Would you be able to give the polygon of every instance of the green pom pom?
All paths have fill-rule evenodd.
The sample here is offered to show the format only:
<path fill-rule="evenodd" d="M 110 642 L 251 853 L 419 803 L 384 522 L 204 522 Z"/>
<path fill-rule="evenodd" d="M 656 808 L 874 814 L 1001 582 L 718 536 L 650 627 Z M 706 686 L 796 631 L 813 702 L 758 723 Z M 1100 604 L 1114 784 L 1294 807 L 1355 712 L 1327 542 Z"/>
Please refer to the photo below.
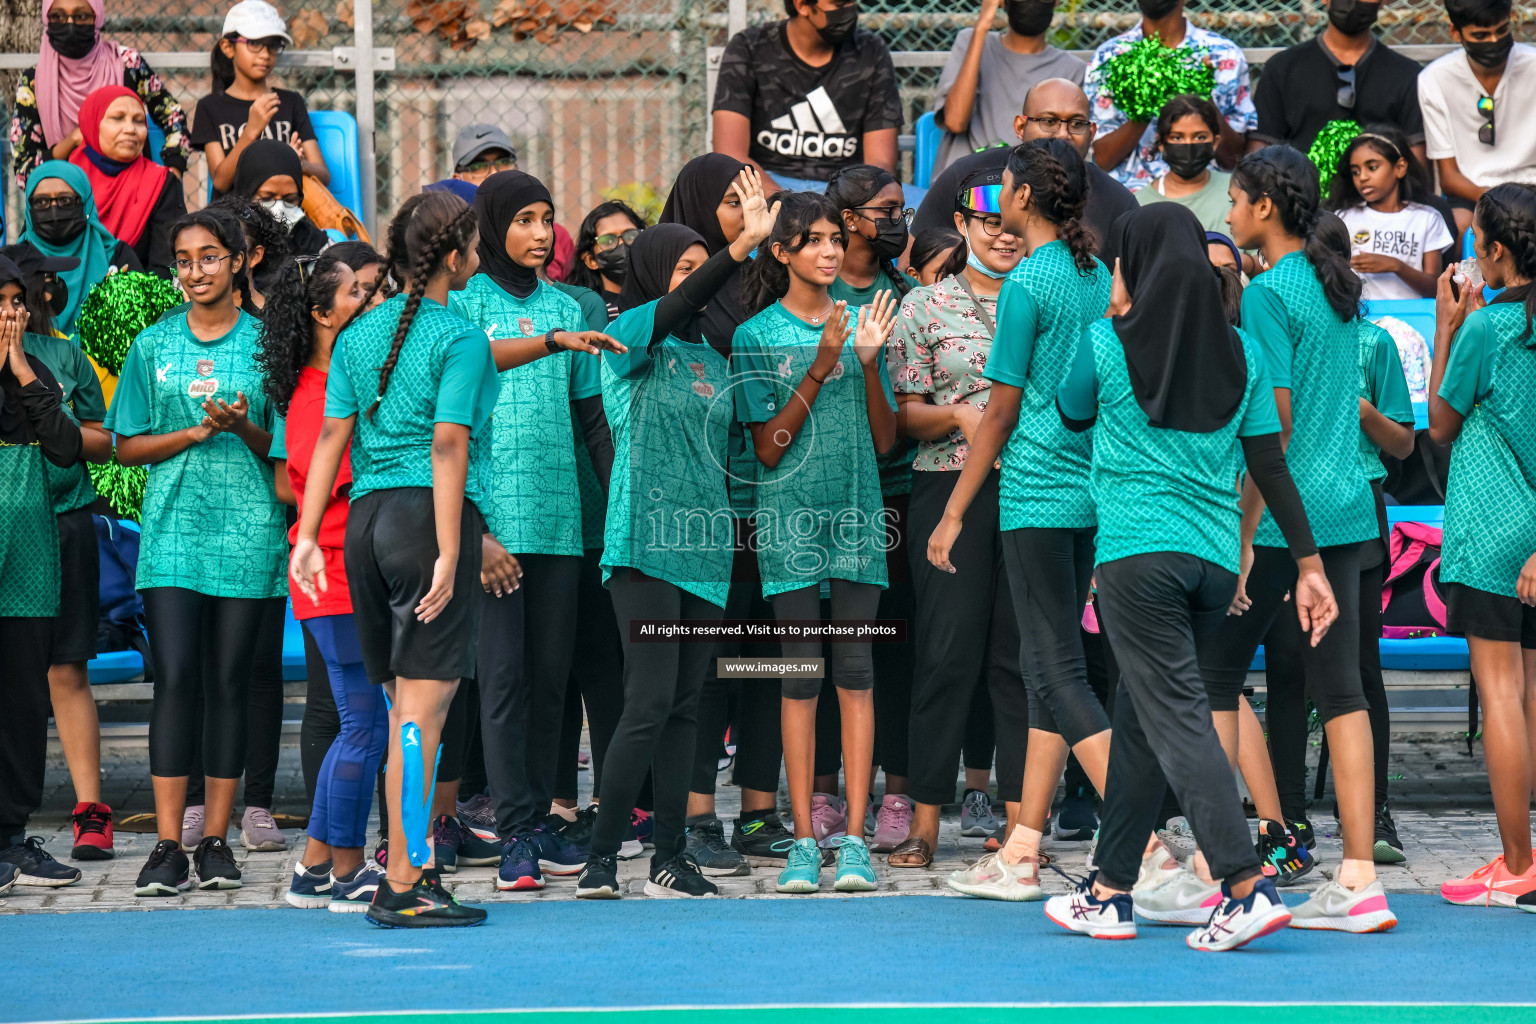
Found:
<path fill-rule="evenodd" d="M 103 497 L 119 515 L 134 521 L 140 521 L 147 482 L 147 468 L 142 466 L 130 467 L 120 465 L 114 452 L 111 462 L 104 464 L 88 464 L 89 473 L 93 484 L 99 496 Z"/>
<path fill-rule="evenodd" d="M 1197 48 L 1173 48 L 1164 46 L 1157 36 L 1144 38 L 1103 65 L 1103 80 L 1117 107 L 1132 121 L 1154 123 L 1164 104 L 1175 95 L 1192 94 L 1208 99 L 1214 90 L 1215 74 L 1213 63 L 1205 51 Z"/>
<path fill-rule="evenodd" d="M 139 332 L 156 322 L 163 313 L 184 301 L 181 291 L 174 283 L 147 273 L 137 272 L 120 272 L 108 276 L 91 289 L 83 301 L 77 321 L 82 348 L 101 368 L 114 375 L 120 373 L 129 348 Z"/>
<path fill-rule="evenodd" d="M 1322 191 L 1326 194 L 1335 175 L 1343 155 L 1348 146 L 1361 132 L 1361 126 L 1353 120 L 1335 120 L 1329 122 L 1318 134 L 1306 155 L 1318 170 Z"/>

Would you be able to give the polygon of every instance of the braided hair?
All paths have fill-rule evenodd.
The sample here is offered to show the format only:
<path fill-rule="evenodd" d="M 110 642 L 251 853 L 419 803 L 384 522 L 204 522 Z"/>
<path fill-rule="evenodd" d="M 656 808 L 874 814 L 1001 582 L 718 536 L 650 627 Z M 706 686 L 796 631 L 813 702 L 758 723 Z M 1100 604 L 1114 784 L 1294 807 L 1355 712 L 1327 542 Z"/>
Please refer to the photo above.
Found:
<path fill-rule="evenodd" d="M 1423 203 L 1432 193 L 1428 171 L 1413 152 L 1406 138 L 1399 129 L 1392 125 L 1374 124 L 1367 127 L 1349 143 L 1340 157 L 1337 170 L 1330 186 L 1327 207 L 1335 211 L 1365 204 L 1354 182 L 1350 164 L 1351 157 L 1357 150 L 1368 148 L 1392 165 L 1403 159 L 1408 170 L 1398 184 L 1398 199 L 1404 203 L 1414 202 Z"/>
<path fill-rule="evenodd" d="M 1010 150 L 1006 169 L 1016 189 L 1028 184 L 1031 189 L 1030 204 L 1039 216 L 1056 227 L 1057 237 L 1069 247 L 1079 272 L 1085 275 L 1092 272 L 1096 263 L 1093 251 L 1096 247 L 1096 240 L 1083 222 L 1088 186 L 1086 165 L 1077 150 L 1064 140 L 1056 138 L 1040 138 L 1021 143 Z"/>
<path fill-rule="evenodd" d="M 173 250 L 180 233 L 191 228 L 204 228 L 232 255 L 241 257 L 239 270 L 234 270 L 234 286 L 248 298 L 251 294 L 248 248 L 247 239 L 241 222 L 227 209 L 212 206 L 180 216 L 172 225 L 168 234 Z"/>
<path fill-rule="evenodd" d="M 1474 211 L 1474 220 L 1482 235 L 1484 251 L 1496 241 L 1508 250 L 1516 273 L 1525 278 L 1527 283 L 1516 287 L 1524 290 L 1523 304 L 1526 315 L 1526 328 L 1519 340 L 1529 342 L 1528 347 L 1536 347 L 1536 340 L 1533 336 L 1533 323 L 1536 319 L 1536 269 L 1536 189 L 1524 184 L 1506 183 L 1491 188 L 1479 199 Z"/>
<path fill-rule="evenodd" d="M 1233 174 L 1232 183 L 1254 203 L 1266 196 L 1272 201 L 1286 233 L 1305 242 L 1304 252 L 1323 288 L 1327 302 L 1343 322 L 1349 322 L 1359 315 L 1363 281 L 1350 266 L 1348 254 L 1341 255 L 1316 236 L 1321 212 L 1318 175 L 1315 167 L 1301 152 L 1289 146 L 1278 145 L 1264 148 L 1242 158 Z"/>
<path fill-rule="evenodd" d="M 424 192 L 410 198 L 403 204 L 390 226 L 388 233 L 387 273 L 381 275 L 358 309 L 367 309 L 386 276 L 393 275 L 402 280 L 406 287 L 407 297 L 388 353 L 380 369 L 377 397 L 367 411 L 368 418 L 373 418 L 385 394 L 401 350 L 430 279 L 442 270 L 447 256 L 454 251 L 468 253 L 475 235 L 476 223 L 473 208 L 451 192 Z"/>
<path fill-rule="evenodd" d="M 847 230 L 835 205 L 822 194 L 810 192 L 781 192 L 775 197 L 782 205 L 772 232 L 759 246 L 759 258 L 752 260 L 740 271 L 744 304 L 749 313 L 759 312 L 787 294 L 789 286 L 789 272 L 786 265 L 773 256 L 772 249 L 776 243 L 785 254 L 799 252 L 804 248 L 811 228 L 816 222 L 824 220 L 836 226 L 845 247 L 847 240 Z"/>
<path fill-rule="evenodd" d="M 881 190 L 892 184 L 899 184 L 894 176 L 883 168 L 867 164 L 856 164 L 843 167 L 833 174 L 826 189 L 826 197 L 833 203 L 840 213 L 850 211 L 870 203 Z M 911 290 L 912 286 L 906 275 L 899 273 L 892 259 L 878 260 L 878 266 L 888 279 L 894 283 L 899 297 Z"/>
<path fill-rule="evenodd" d="M 334 308 L 335 298 L 347 263 L 328 252 L 305 264 L 296 259 L 287 261 L 267 294 L 255 361 L 264 373 L 263 388 L 279 413 L 286 416 L 297 382 L 297 377 L 314 353 L 314 324 L 311 311 L 326 312 Z"/>

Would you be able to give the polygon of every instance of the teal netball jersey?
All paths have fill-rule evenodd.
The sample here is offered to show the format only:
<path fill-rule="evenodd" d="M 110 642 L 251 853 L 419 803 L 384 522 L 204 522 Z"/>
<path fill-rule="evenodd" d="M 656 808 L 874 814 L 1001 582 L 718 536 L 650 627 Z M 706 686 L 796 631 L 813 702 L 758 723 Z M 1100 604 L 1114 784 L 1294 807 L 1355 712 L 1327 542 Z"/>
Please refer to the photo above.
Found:
<path fill-rule="evenodd" d="M 287 596 L 285 515 L 275 496 L 272 465 L 232 433 L 218 433 L 149 468 L 142 514 L 143 523 L 136 588 L 178 587 L 217 597 L 260 598 Z M 206 415 L 201 404 L 210 397 L 233 404 L 242 392 L 248 402 L 251 423 L 270 433 L 275 415 L 264 391 L 264 375 L 255 362 L 259 322 L 242 311 L 234 327 L 224 336 L 205 343 L 192 334 L 185 312 L 163 320 L 141 331 L 130 349 L 104 423 L 105 429 L 122 436 L 171 433 L 200 425 Z"/>
<path fill-rule="evenodd" d="M 1074 434 L 1062 425 L 1055 404 L 1058 389 L 1073 362 L 1083 329 L 1104 314 L 1109 302 L 1112 279 L 1108 270 L 1095 259 L 1090 273 L 1080 271 L 1068 246 L 1058 239 L 1040 247 L 1019 264 L 1001 290 L 997 308 L 997 331 L 983 374 L 987 379 L 1023 389 L 1018 421 L 1003 452 L 1000 485 L 1000 529 L 1093 527 L 1096 518 L 1089 488 L 1092 445 L 1088 434 Z"/>
<path fill-rule="evenodd" d="M 1414 414 L 1405 376 L 1396 344 L 1389 333 L 1364 317 L 1356 320 L 1359 342 L 1359 397 L 1364 399 L 1389 420 L 1401 424 L 1414 425 Z M 1385 479 L 1387 471 L 1381 460 L 1379 447 L 1361 428 L 1359 432 L 1361 464 L 1368 482 Z"/>
<path fill-rule="evenodd" d="M 864 372 L 849 335 L 838 362 L 821 386 L 805 423 L 775 467 L 759 466 L 755 519 L 757 526 L 759 568 L 765 598 L 833 579 L 887 586 L 886 554 L 896 541 L 894 530 L 886 525 L 875 449 L 870 432 Z M 732 341 L 732 387 L 737 418 L 745 424 L 766 423 L 787 405 L 815 358 L 823 328 L 796 317 L 775 302 L 739 327 Z M 895 407 L 883 352 L 874 362 L 889 407 Z"/>
<path fill-rule="evenodd" d="M 671 335 L 650 346 L 656 301 L 627 311 L 609 325 L 609 333 L 628 348 L 628 353 L 605 353 L 602 362 L 602 395 L 615 447 L 601 565 L 605 582 L 623 566 L 662 580 L 724 609 L 730 582 L 735 526 L 726 485 L 727 437 L 734 417 L 727 360 L 706 343 L 690 344 Z"/>
<path fill-rule="evenodd" d="M 357 417 L 351 452 L 353 501 L 376 490 L 432 486 L 431 449 L 434 425 L 439 422 L 469 426 L 472 438 L 481 433 L 497 400 L 498 380 L 486 333 L 430 298 L 423 298 L 398 355 L 389 386 L 373 416 L 366 414 L 378 395 L 379 371 L 389 352 L 407 298 L 399 294 L 358 319 L 337 338 L 328 379 L 325 416 L 335 418 Z M 481 460 L 472 441 L 465 497 L 479 505 L 484 499 Z"/>
<path fill-rule="evenodd" d="M 1527 336 L 1526 316 L 1521 303 L 1497 301 L 1470 314 L 1453 341 L 1439 395 L 1466 418 L 1453 448 L 1445 510 L 1440 579 L 1495 594 L 1515 598 L 1517 578 L 1526 560 L 1536 551 L 1536 346 L 1536 339 Z"/>
<path fill-rule="evenodd" d="M 490 427 L 476 438 L 477 460 L 482 468 L 485 495 L 479 505 L 491 533 L 510 553 L 580 555 L 582 551 L 581 502 L 570 401 L 597 393 L 574 372 L 573 352 L 560 351 L 499 373 L 499 390 Z M 579 302 L 543 281 L 527 299 L 517 299 L 484 274 L 473 276 L 464 289 L 450 296 L 450 310 L 482 328 L 487 338 L 536 337 L 553 330 L 578 332 L 588 329 Z"/>
<path fill-rule="evenodd" d="M 24 338 L 25 351 L 38 357 L 53 373 L 63 390 L 63 407 L 74 423 L 104 420 L 106 410 L 100 381 L 93 365 L 78 343 L 73 339 L 27 333 Z M 84 458 L 73 466 L 63 469 L 44 461 L 55 513 L 61 514 L 83 508 L 95 501 L 96 495 Z"/>
<path fill-rule="evenodd" d="M 1319 548 L 1369 540 L 1379 534 L 1374 504 L 1359 455 L 1358 357 L 1359 341 L 1355 319 L 1343 322 L 1327 301 L 1321 284 L 1303 251 L 1288 253 L 1248 286 L 1242 300 L 1242 324 L 1264 352 L 1264 364 L 1273 388 L 1291 390 L 1292 433 L 1285 455 Z M 1259 546 L 1284 547 L 1285 541 L 1269 510 L 1265 510 L 1253 543 Z"/>
<path fill-rule="evenodd" d="M 1072 368 L 1059 391 L 1060 412 L 1076 420 L 1098 419 L 1093 429 L 1091 489 L 1097 512 L 1096 558 L 1099 564 L 1151 552 L 1182 552 L 1202 558 L 1235 573 L 1239 572 L 1240 546 L 1239 480 L 1244 464 L 1239 437 L 1279 433 L 1280 425 L 1260 349 L 1240 330 L 1247 367 L 1243 398 L 1232 418 L 1219 429 L 1204 434 L 1151 426 L 1134 395 L 1122 345 L 1109 319 L 1099 319 L 1085 330 Z"/>

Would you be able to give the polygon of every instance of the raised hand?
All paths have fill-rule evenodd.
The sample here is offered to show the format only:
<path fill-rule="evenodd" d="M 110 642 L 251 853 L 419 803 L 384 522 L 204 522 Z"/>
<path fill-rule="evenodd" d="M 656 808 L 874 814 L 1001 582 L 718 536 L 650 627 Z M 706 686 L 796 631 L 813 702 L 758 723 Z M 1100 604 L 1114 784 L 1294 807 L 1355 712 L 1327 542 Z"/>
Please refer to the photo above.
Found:
<path fill-rule="evenodd" d="M 760 172 L 749 164 L 736 177 L 733 186 L 741 200 L 741 207 L 744 225 L 738 240 L 742 244 L 732 248 L 743 248 L 742 259 L 769 236 L 775 224 L 781 205 L 777 200 L 770 205 L 765 196 Z"/>
<path fill-rule="evenodd" d="M 248 420 L 249 402 L 243 392 L 237 392 L 236 402 L 232 405 L 220 399 L 212 398 L 203 401 L 203 408 L 206 414 L 206 422 L 219 432 L 237 432 Z"/>
<path fill-rule="evenodd" d="M 844 345 L 849 335 L 849 319 L 846 301 L 839 300 L 835 304 L 823 328 L 811 370 L 817 379 L 824 381 L 829 373 L 839 364 Z"/>
<path fill-rule="evenodd" d="M 35 375 L 28 364 L 23 343 L 23 338 L 28 320 L 28 314 L 26 308 L 13 308 L 0 311 L 0 354 L 4 355 L 8 367 L 16 377 L 20 386 L 25 386 L 35 380 Z"/>
<path fill-rule="evenodd" d="M 876 294 L 872 305 L 860 308 L 858 325 L 855 335 L 855 352 L 861 364 L 867 368 L 874 364 L 875 359 L 883 357 L 885 346 L 893 328 L 897 307 L 897 303 L 892 290 L 882 290 Z"/>

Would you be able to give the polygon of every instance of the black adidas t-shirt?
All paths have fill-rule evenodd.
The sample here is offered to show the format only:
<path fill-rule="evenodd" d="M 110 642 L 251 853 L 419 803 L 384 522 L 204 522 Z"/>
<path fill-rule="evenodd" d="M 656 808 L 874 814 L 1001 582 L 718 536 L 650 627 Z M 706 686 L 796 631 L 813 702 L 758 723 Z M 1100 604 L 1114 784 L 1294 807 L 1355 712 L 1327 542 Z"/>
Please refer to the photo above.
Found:
<path fill-rule="evenodd" d="M 840 166 L 863 162 L 862 135 L 868 132 L 902 127 L 903 119 L 894 66 L 885 43 L 876 34 L 859 29 L 837 49 L 828 65 L 814 68 L 796 57 L 787 37 L 785 21 L 751 27 L 730 39 L 724 53 L 716 85 L 714 108 L 748 116 L 751 134 L 750 157 L 770 173 L 824 181 Z"/>

